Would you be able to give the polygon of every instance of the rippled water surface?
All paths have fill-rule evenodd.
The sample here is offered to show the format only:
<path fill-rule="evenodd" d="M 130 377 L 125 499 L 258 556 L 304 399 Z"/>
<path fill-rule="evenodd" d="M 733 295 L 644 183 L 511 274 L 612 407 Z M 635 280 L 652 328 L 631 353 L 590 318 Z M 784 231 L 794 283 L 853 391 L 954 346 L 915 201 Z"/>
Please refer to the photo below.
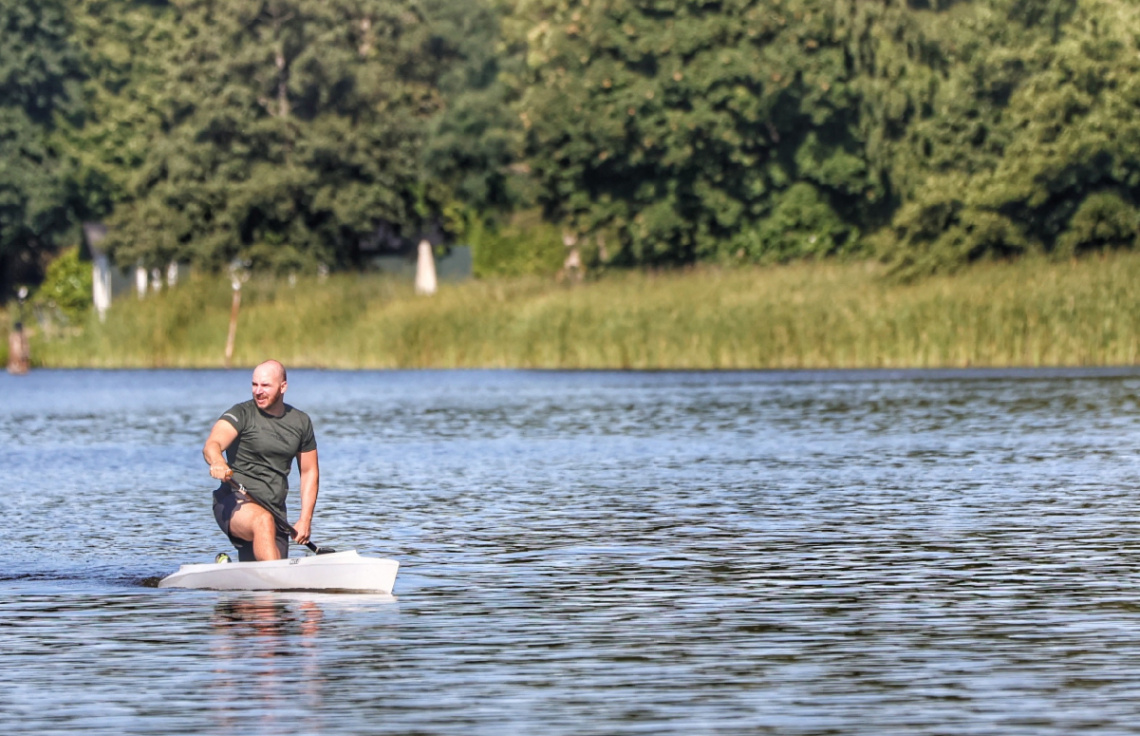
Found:
<path fill-rule="evenodd" d="M 0 376 L 0 504 L 4 549 L 0 580 L 0 708 L 7 732 L 117 734 L 1140 734 L 1140 473 L 1140 372 L 742 373 L 291 372 L 288 399 L 315 419 L 322 470 L 322 491 L 312 537 L 320 543 L 400 560 L 395 596 L 227 593 L 148 588 L 183 562 L 206 562 L 228 546 L 213 521 L 201 443 L 220 412 L 248 396 L 248 372 L 38 372 L 25 377 Z"/>

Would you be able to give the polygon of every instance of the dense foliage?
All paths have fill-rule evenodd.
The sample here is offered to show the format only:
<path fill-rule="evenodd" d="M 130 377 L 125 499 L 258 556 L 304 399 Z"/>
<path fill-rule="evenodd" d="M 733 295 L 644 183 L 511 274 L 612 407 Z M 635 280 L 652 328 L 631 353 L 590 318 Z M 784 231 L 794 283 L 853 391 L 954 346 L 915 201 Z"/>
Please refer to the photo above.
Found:
<path fill-rule="evenodd" d="M 241 0 L 0 0 L 0 282 L 11 282 L 16 259 L 49 254 L 74 241 L 78 221 L 97 218 L 111 224 L 109 243 L 120 265 L 189 261 L 213 269 L 239 258 L 261 268 L 361 267 L 384 244 L 430 232 L 473 243 L 480 273 L 557 270 L 567 244 L 577 246 L 587 265 L 668 266 L 698 262 L 772 262 L 853 254 L 883 258 L 903 277 L 950 270 L 975 260 L 1041 252 L 1067 258 L 1094 250 L 1135 247 L 1140 220 L 1140 7 L 1128 0 Z"/>
<path fill-rule="evenodd" d="M 531 160 L 543 186 L 541 199 L 552 217 L 621 245 L 608 248 L 608 257 L 631 263 L 681 263 L 710 258 L 781 260 L 877 249 L 902 275 L 947 270 L 980 257 L 1046 251 L 1064 255 L 1102 247 L 1130 246 L 1136 236 L 1137 139 L 1134 120 L 1140 22 L 1135 4 L 1114 0 L 912 0 L 787 0 L 707 2 L 703 0 L 519 0 L 510 30 L 528 41 L 529 78 L 521 101 Z"/>
<path fill-rule="evenodd" d="M 92 308 L 91 294 L 93 277 L 92 269 L 81 261 L 78 247 L 71 247 L 66 249 L 47 266 L 44 279 L 32 303 L 37 310 L 50 312 L 44 317 L 53 323 L 78 324 Z"/>
<path fill-rule="evenodd" d="M 9 273 L 21 277 L 34 277 L 41 252 L 50 251 L 69 228 L 69 196 L 66 165 L 52 139 L 60 119 L 76 112 L 80 59 L 72 44 L 65 0 L 0 0 L 0 289 L 4 286 Z"/>
<path fill-rule="evenodd" d="M 318 262 L 345 265 L 357 263 L 363 242 L 383 224 L 408 234 L 420 229 L 448 198 L 423 172 L 420 160 L 427 124 L 444 106 L 438 81 L 453 50 L 433 33 L 424 9 L 413 4 L 376 0 L 286 0 L 238 2 L 174 0 L 160 58 L 170 87 L 162 106 L 162 123 L 134 180 L 129 201 L 114 213 L 110 243 L 119 258 L 157 263 L 183 259 L 217 267 L 238 257 L 256 266 L 296 269 Z"/>
<path fill-rule="evenodd" d="M 676 264 L 721 255 L 757 259 L 833 254 L 849 249 L 857 238 L 853 226 L 865 191 L 874 190 L 855 135 L 854 99 L 847 87 L 845 51 L 834 42 L 836 21 L 819 0 L 736 2 L 605 0 L 569 4 L 553 0 L 520 2 L 512 31 L 529 39 L 529 74 L 520 106 L 528 133 L 528 155 L 542 186 L 542 201 L 551 217 L 565 221 L 582 234 L 602 235 L 605 258 L 627 263 Z"/>

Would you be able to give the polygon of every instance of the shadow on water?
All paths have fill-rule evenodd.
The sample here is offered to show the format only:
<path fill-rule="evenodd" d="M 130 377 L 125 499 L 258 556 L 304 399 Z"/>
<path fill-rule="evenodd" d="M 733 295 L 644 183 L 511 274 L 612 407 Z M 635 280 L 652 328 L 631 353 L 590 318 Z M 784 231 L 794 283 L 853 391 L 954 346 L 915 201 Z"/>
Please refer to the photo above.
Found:
<path fill-rule="evenodd" d="M 0 583 L 35 582 L 81 583 L 89 585 L 100 585 L 114 588 L 121 587 L 129 588 L 133 587 L 156 588 L 165 575 L 150 575 L 119 569 L 100 567 L 82 567 L 66 571 L 56 570 L 43 570 L 20 572 L 0 572 Z"/>

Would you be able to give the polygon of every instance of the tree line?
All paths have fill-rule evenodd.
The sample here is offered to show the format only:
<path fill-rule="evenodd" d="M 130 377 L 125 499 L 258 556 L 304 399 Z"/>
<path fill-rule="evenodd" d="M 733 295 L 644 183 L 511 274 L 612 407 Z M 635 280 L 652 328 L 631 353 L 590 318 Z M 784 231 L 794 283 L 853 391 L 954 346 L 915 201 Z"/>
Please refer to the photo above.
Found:
<path fill-rule="evenodd" d="M 668 267 L 697 263 L 771 263 L 806 258 L 854 256 L 882 258 L 902 278 L 952 270 L 977 259 L 1043 253 L 1068 258 L 1093 250 L 1134 247 L 1140 221 L 1140 5 L 1123 0 L 225 0 L 0 0 L 0 284 L 7 288 L 36 277 L 53 254 L 78 240 L 82 221 L 108 224 L 107 248 L 121 266 L 187 262 L 217 270 L 238 259 L 259 270 L 356 269 L 394 243 L 422 237 L 473 244 L 483 272 L 552 268 L 571 245 L 587 266 Z"/>

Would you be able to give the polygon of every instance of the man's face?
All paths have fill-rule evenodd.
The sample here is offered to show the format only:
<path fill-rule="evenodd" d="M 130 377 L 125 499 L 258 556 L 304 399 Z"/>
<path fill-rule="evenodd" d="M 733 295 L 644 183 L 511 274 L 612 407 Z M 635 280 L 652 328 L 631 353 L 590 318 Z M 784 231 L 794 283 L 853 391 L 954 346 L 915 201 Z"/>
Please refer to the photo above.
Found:
<path fill-rule="evenodd" d="M 262 410 L 268 410 L 282 401 L 286 388 L 286 383 L 282 378 L 279 371 L 269 366 L 260 366 L 254 371 L 252 381 L 252 395 L 258 408 Z"/>

